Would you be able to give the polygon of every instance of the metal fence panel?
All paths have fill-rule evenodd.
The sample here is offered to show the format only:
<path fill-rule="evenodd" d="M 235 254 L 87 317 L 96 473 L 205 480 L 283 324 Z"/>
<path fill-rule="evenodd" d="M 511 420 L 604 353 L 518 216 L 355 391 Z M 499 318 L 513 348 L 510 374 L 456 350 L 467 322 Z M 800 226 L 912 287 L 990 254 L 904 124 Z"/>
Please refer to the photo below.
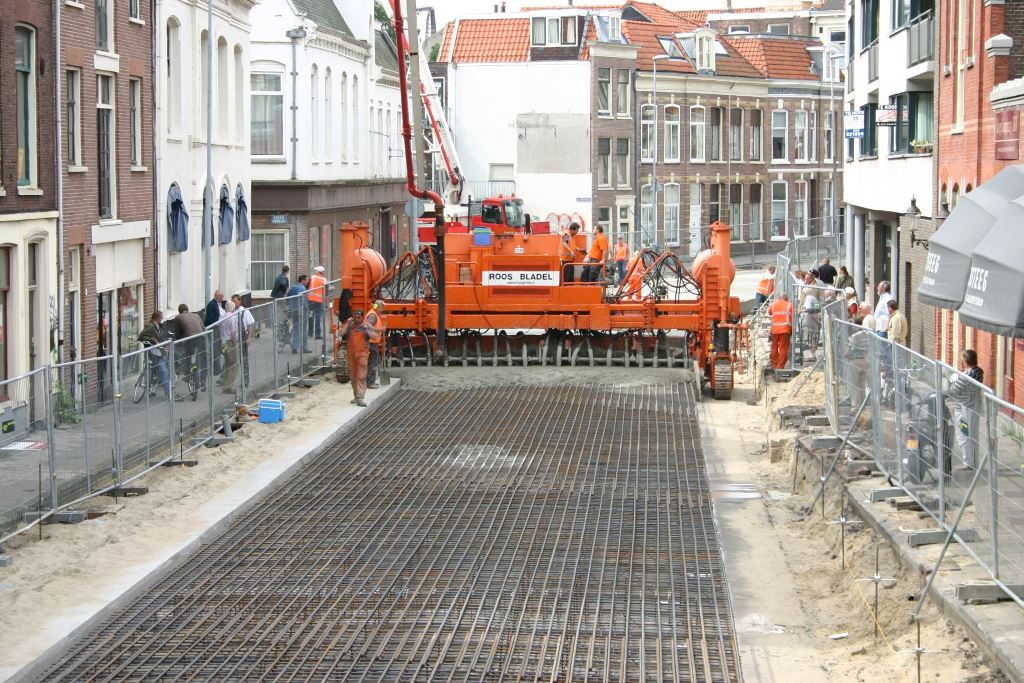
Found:
<path fill-rule="evenodd" d="M 23 513 L 48 508 L 51 502 L 49 455 L 50 442 L 46 419 L 48 415 L 45 368 L 0 383 L 0 488 L 10 493 L 0 500 L 0 530 L 11 528 L 19 522 Z"/>

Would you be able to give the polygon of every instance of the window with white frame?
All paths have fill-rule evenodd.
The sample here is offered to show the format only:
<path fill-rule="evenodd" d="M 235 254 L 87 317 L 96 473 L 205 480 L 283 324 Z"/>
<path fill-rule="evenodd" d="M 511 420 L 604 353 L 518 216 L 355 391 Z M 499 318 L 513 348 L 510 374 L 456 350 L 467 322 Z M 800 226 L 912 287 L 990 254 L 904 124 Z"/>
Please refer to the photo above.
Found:
<path fill-rule="evenodd" d="M 823 234 L 832 234 L 834 230 L 833 226 L 834 222 L 833 187 L 833 182 L 829 180 L 824 180 L 822 188 L 822 230 Z"/>
<path fill-rule="evenodd" d="M 809 158 L 808 125 L 808 112 L 805 110 L 799 110 L 795 112 L 794 123 L 794 153 L 796 161 L 807 161 Z"/>
<path fill-rule="evenodd" d="M 630 114 L 630 71 L 627 69 L 616 69 L 615 107 L 616 116 L 629 118 Z"/>
<path fill-rule="evenodd" d="M 250 76 L 251 92 L 251 156 L 284 156 L 283 141 L 284 134 L 282 73 L 268 73 L 252 72 Z"/>
<path fill-rule="evenodd" d="M 790 28 L 788 24 L 768 24 L 768 33 L 774 35 L 790 35 Z"/>
<path fill-rule="evenodd" d="M 576 42 L 576 35 L 577 21 L 575 16 L 561 17 L 561 44 L 566 45 L 574 45 Z"/>
<path fill-rule="evenodd" d="M 546 44 L 546 28 L 547 22 L 545 18 L 541 17 L 534 17 L 531 22 L 531 45 L 536 46 L 542 46 Z"/>
<path fill-rule="evenodd" d="M 344 163 L 347 160 L 349 145 L 349 134 L 350 129 L 348 124 L 349 120 L 348 101 L 348 79 L 347 72 L 342 72 L 340 83 L 340 91 L 339 108 L 340 118 L 339 135 L 341 139 L 341 159 Z"/>
<path fill-rule="evenodd" d="M 788 113 L 783 110 L 776 110 L 772 112 L 772 161 L 788 161 L 788 147 L 787 143 L 788 125 Z"/>
<path fill-rule="evenodd" d="M 748 233 L 750 241 L 759 241 L 763 240 L 763 209 L 762 188 L 762 184 L 751 184 L 748 189 L 748 208 L 747 213 Z"/>
<path fill-rule="evenodd" d="M 720 107 L 712 107 L 709 112 L 710 114 L 710 161 L 721 161 L 723 158 L 723 109 Z"/>
<path fill-rule="evenodd" d="M 755 162 L 759 162 L 763 161 L 763 112 L 757 108 L 749 111 L 751 137 L 750 142 L 750 161 Z"/>
<path fill-rule="evenodd" d="M 597 70 L 597 111 L 599 116 L 609 116 L 611 113 L 611 69 L 607 67 L 599 67 Z"/>
<path fill-rule="evenodd" d="M 142 104 L 142 84 L 139 78 L 129 78 L 129 90 L 130 160 L 131 166 L 143 166 L 143 151 Z"/>
<path fill-rule="evenodd" d="M 665 132 L 664 161 L 670 163 L 679 162 L 680 158 L 680 107 L 677 105 L 667 105 L 665 108 Z"/>
<path fill-rule="evenodd" d="M 598 138 L 598 166 L 597 183 L 598 187 L 609 187 L 611 184 L 611 138 Z"/>
<path fill-rule="evenodd" d="M 696 45 L 696 67 L 699 69 L 715 70 L 715 42 L 714 33 L 709 30 L 703 30 L 697 32 L 695 39 Z"/>
<path fill-rule="evenodd" d="M 353 137 L 351 151 L 351 157 L 354 163 L 359 163 L 361 148 L 361 140 L 363 136 L 357 133 L 361 128 L 361 113 L 360 104 L 359 81 L 358 76 L 353 75 L 352 81 L 352 109 L 351 128 L 353 132 Z"/>
<path fill-rule="evenodd" d="M 809 111 L 809 129 L 808 133 L 809 159 L 813 161 L 817 160 L 817 111 Z"/>
<path fill-rule="evenodd" d="M 618 204 L 616 208 L 617 219 L 616 220 L 616 236 L 622 236 L 629 245 L 630 242 L 630 236 L 632 232 L 632 210 L 630 206 L 623 204 Z"/>
<path fill-rule="evenodd" d="M 140 0 L 129 0 L 129 17 L 133 19 L 141 19 L 140 8 Z"/>
<path fill-rule="evenodd" d="M 750 28 L 749 25 L 733 25 L 728 28 L 728 34 L 745 34 L 750 32 Z"/>
<path fill-rule="evenodd" d="M 597 225 L 603 228 L 606 235 L 610 235 L 612 231 L 611 218 L 611 207 L 599 207 L 598 212 Z"/>
<path fill-rule="evenodd" d="M 653 196 L 652 187 L 649 183 L 641 186 L 640 200 L 641 204 L 640 221 L 639 229 L 646 235 L 654 235 L 657 227 L 653 225 Z"/>
<path fill-rule="evenodd" d="M 201 71 L 198 83 L 200 90 L 200 130 L 196 131 L 196 137 L 205 141 L 207 137 L 209 116 L 208 106 L 209 102 L 208 99 L 209 95 L 208 90 L 209 74 L 208 67 L 210 55 L 208 49 L 209 36 L 206 30 L 203 30 L 200 35 L 200 45 Z"/>
<path fill-rule="evenodd" d="M 538 47 L 556 45 L 572 45 L 576 43 L 576 16 L 566 17 L 534 17 L 531 21 L 531 45 Z"/>
<path fill-rule="evenodd" d="M 738 108 L 733 108 L 729 110 L 729 160 L 734 161 L 742 161 L 743 139 L 743 110 Z"/>
<path fill-rule="evenodd" d="M 742 201 L 742 185 L 737 183 L 729 185 L 729 222 L 731 233 L 731 240 L 738 241 L 742 239 L 743 214 Z"/>
<path fill-rule="evenodd" d="M 807 237 L 809 232 L 808 229 L 808 185 L 807 181 L 796 181 L 794 189 L 795 191 L 794 214 L 795 222 L 794 232 L 796 237 Z"/>
<path fill-rule="evenodd" d="M 216 87 L 217 99 L 216 103 L 217 113 L 217 136 L 222 141 L 227 141 L 229 134 L 229 111 L 228 98 L 230 93 L 229 84 L 229 66 L 228 45 L 225 38 L 219 37 L 217 45 L 217 74 Z"/>
<path fill-rule="evenodd" d="M 244 142 L 246 132 L 245 128 L 246 124 L 245 103 L 246 90 L 245 63 L 241 46 L 237 44 L 233 47 L 234 69 L 234 122 L 233 139 L 237 142 Z"/>
<path fill-rule="evenodd" d="M 114 6 L 115 0 L 95 0 L 95 24 L 96 50 L 110 53 L 114 52 Z"/>
<path fill-rule="evenodd" d="M 332 70 L 328 66 L 325 70 L 323 119 L 324 137 L 323 154 L 325 161 L 330 161 L 333 157 L 333 89 Z"/>
<path fill-rule="evenodd" d="M 309 106 L 311 128 L 310 141 L 310 156 L 315 163 L 318 159 L 321 144 L 320 141 L 320 117 L 318 68 L 316 64 L 312 64 L 310 74 L 310 108 Z"/>
<path fill-rule="evenodd" d="M 282 267 L 288 263 L 288 231 L 253 231 L 251 235 L 251 267 L 252 289 L 255 294 L 267 296 L 272 288 L 275 280 Z"/>
<path fill-rule="evenodd" d="M 629 157 L 630 159 L 630 140 L 627 138 L 620 138 L 616 140 L 615 167 L 614 172 L 615 176 L 614 180 L 618 188 L 629 188 L 631 184 L 630 176 L 629 172 L 630 168 Z"/>
<path fill-rule="evenodd" d="M 167 126 L 167 133 L 176 133 L 180 125 L 181 90 L 180 85 L 181 81 L 180 68 L 180 26 L 176 19 L 172 18 L 167 21 L 166 32 L 166 70 L 167 84 L 165 90 L 166 94 L 165 105 L 165 114 Z"/>
<path fill-rule="evenodd" d="M 705 107 L 697 106 L 690 107 L 690 119 L 689 123 L 690 135 L 690 146 L 689 157 L 691 162 L 705 162 Z"/>
<path fill-rule="evenodd" d="M 97 127 L 98 205 L 100 219 L 111 219 L 115 216 L 116 189 L 115 155 L 114 142 L 114 76 L 100 73 L 97 77 L 97 108 L 96 117 Z"/>
<path fill-rule="evenodd" d="M 621 19 L 617 16 L 609 16 L 609 40 L 613 42 L 617 42 L 621 40 Z"/>
<path fill-rule="evenodd" d="M 688 188 L 689 200 L 689 215 L 688 220 L 690 236 L 690 253 L 695 255 L 701 246 L 700 241 L 700 237 L 702 230 L 702 186 L 698 183 L 690 183 Z"/>
<path fill-rule="evenodd" d="M 771 237 L 774 239 L 786 239 L 788 236 L 787 221 L 788 199 L 788 187 L 786 181 L 776 181 L 772 183 L 772 210 Z"/>
<path fill-rule="evenodd" d="M 834 147 L 834 120 L 835 114 L 833 111 L 825 112 L 824 119 L 824 136 L 823 143 L 824 161 L 829 162 L 833 161 Z"/>
<path fill-rule="evenodd" d="M 725 215 L 726 203 L 726 186 L 721 183 L 711 183 L 709 186 L 709 225 L 717 221 L 726 222 L 727 219 Z"/>
<path fill-rule="evenodd" d="M 76 69 L 68 69 L 66 73 L 67 162 L 69 166 L 77 166 L 81 164 L 81 84 L 81 72 Z"/>
<path fill-rule="evenodd" d="M 37 180 L 37 151 L 35 143 L 36 139 L 37 121 L 36 93 L 37 89 L 36 74 L 36 57 L 35 32 L 31 28 L 18 25 L 15 29 L 15 77 L 17 159 L 17 186 L 35 187 Z"/>
<path fill-rule="evenodd" d="M 667 245 L 678 245 L 680 233 L 680 204 L 681 196 L 680 185 L 677 183 L 669 183 L 664 185 L 663 195 L 664 207 L 664 240 Z"/>
<path fill-rule="evenodd" d="M 641 163 L 650 163 L 654 161 L 654 152 L 653 148 L 655 109 L 654 104 L 645 104 L 641 106 L 641 123 L 640 134 L 641 142 L 640 159 Z"/>

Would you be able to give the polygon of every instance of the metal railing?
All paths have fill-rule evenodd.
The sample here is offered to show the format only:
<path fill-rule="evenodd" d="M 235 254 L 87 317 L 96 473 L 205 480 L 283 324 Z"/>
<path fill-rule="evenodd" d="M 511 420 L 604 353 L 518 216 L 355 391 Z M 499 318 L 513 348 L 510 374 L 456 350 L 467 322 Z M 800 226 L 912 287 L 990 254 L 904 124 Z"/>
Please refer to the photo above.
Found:
<path fill-rule="evenodd" d="M 122 486 L 147 471 L 206 444 L 239 408 L 274 394 L 331 363 L 334 351 L 330 331 L 332 316 L 330 292 L 339 281 L 331 281 L 322 299 L 319 330 L 314 328 L 317 306 L 303 293 L 227 314 L 197 336 L 172 340 L 128 353 L 48 366 L 0 384 L 0 537 L 20 531 L 19 527 L 90 497 Z M 164 327 L 174 329 L 173 319 Z"/>
<path fill-rule="evenodd" d="M 933 12 L 928 10 L 912 20 L 908 27 L 907 46 L 908 50 L 907 65 L 912 66 L 926 61 L 932 58 L 934 53 L 934 21 Z"/>

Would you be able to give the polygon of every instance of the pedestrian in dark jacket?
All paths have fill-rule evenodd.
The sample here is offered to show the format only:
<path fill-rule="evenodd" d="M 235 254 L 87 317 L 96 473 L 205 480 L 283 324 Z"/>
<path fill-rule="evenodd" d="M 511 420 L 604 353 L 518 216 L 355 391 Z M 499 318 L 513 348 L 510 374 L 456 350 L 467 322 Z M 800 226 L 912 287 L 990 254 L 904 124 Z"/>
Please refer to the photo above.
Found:
<path fill-rule="evenodd" d="M 204 323 L 207 328 L 217 324 L 221 318 L 223 313 L 222 304 L 224 297 L 222 291 L 218 289 L 214 293 L 213 298 L 206 304 L 204 319 Z M 222 370 L 221 358 L 222 352 L 222 345 L 219 333 L 213 333 L 214 344 L 213 355 L 213 371 L 215 375 L 219 375 Z"/>
<path fill-rule="evenodd" d="M 166 347 L 156 348 L 166 340 L 166 335 L 162 327 L 163 315 L 161 311 L 156 311 L 152 313 L 150 321 L 146 324 L 138 337 L 139 341 L 149 348 L 147 354 L 149 362 L 158 375 L 160 385 L 164 390 L 167 400 L 171 399 Z"/>
<path fill-rule="evenodd" d="M 308 347 L 307 320 L 308 315 L 307 290 L 306 284 L 308 280 L 308 276 L 304 274 L 299 276 L 297 283 L 291 286 L 287 292 L 287 306 L 292 325 L 291 348 L 293 353 L 308 353 L 312 353 Z"/>
<path fill-rule="evenodd" d="M 288 290 L 290 282 L 288 274 L 290 269 L 288 265 L 284 265 L 280 273 L 275 280 L 271 290 L 271 298 L 275 299 L 285 297 Z"/>
<path fill-rule="evenodd" d="M 190 312 L 187 305 L 183 303 L 178 306 L 178 314 L 172 322 L 176 341 L 175 348 L 175 359 L 178 364 L 179 375 L 181 370 L 188 371 L 194 361 L 198 365 L 200 386 L 204 392 L 208 371 L 206 357 L 206 346 L 207 340 L 202 336 L 205 330 L 204 319 L 197 313 Z"/>

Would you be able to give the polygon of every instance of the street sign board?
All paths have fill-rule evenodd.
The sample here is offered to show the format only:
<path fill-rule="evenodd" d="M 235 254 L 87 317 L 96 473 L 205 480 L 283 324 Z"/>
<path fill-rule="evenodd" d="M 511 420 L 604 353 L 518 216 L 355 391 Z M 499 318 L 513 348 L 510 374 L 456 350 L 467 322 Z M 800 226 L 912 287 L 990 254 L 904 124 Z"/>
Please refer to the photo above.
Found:
<path fill-rule="evenodd" d="M 425 202 L 417 198 L 414 197 L 409 199 L 405 203 L 405 215 L 412 219 L 416 219 L 421 217 L 425 209 Z"/>
<path fill-rule="evenodd" d="M 551 287 L 559 285 L 560 275 L 559 271 L 482 271 L 482 286 L 538 286 Z"/>

